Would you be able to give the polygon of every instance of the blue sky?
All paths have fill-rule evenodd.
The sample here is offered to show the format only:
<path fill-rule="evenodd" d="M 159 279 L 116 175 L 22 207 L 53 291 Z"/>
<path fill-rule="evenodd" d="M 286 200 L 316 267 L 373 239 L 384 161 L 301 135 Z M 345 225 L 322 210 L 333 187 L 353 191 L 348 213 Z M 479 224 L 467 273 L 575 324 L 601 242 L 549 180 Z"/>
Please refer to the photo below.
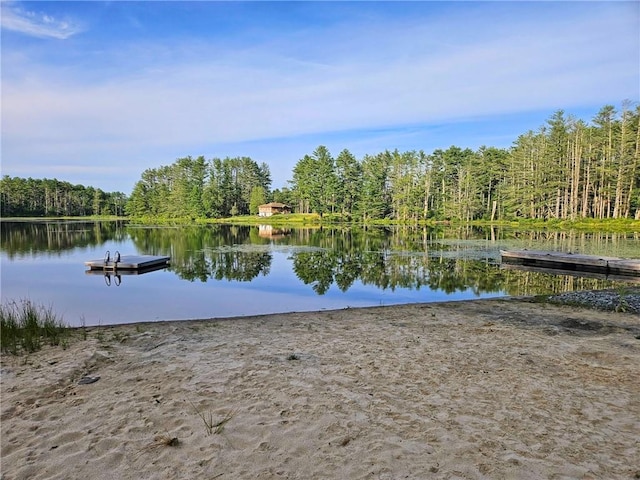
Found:
<path fill-rule="evenodd" d="M 640 2 L 600 2 L 201 2 L 31 2 L 1 1 L 2 175 L 57 179 L 129 194 L 144 169 L 167 165 L 186 155 L 207 157 L 246 156 L 269 165 L 275 189 L 286 186 L 296 162 L 322 144 L 335 156 L 346 147 L 359 158 L 389 149 L 423 150 L 427 153 L 453 145 L 475 149 L 482 145 L 509 147 L 519 134 L 539 128 L 558 108 L 589 121 L 605 103 L 619 107 L 623 100 L 640 101 Z"/>

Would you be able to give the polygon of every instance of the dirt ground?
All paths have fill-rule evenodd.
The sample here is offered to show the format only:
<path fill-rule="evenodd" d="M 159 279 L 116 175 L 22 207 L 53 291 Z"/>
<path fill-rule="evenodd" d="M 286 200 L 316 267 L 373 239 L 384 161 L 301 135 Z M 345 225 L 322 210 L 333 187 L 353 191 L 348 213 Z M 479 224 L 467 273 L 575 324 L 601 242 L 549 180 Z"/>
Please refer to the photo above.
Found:
<path fill-rule="evenodd" d="M 53 346 L 26 357 L 3 356 L 1 374 L 2 479 L 173 479 L 177 478 L 402 479 L 640 479 L 640 318 L 637 314 L 595 311 L 580 307 L 542 303 L 527 299 L 486 300 L 283 314 L 244 318 L 136 324 L 87 329 L 87 339 L 78 331 L 66 350 Z"/>

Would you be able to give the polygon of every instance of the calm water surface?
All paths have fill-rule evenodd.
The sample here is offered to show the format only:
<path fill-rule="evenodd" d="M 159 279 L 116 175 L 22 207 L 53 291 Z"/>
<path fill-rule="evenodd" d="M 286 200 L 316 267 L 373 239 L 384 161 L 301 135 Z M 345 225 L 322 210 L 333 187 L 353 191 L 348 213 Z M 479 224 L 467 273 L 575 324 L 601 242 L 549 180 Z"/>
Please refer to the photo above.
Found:
<path fill-rule="evenodd" d="M 640 234 L 520 232 L 506 229 L 387 228 L 353 229 L 315 228 L 273 229 L 267 226 L 222 226 L 141 227 L 121 222 L 36 221 L 23 222 L 2 221 L 1 226 L 1 296 L 3 302 L 25 299 L 50 307 L 72 325 L 102 325 L 134 322 L 239 316 L 271 313 L 470 299 L 512 295 L 540 294 L 582 289 L 607 288 L 623 284 L 603 277 L 593 278 L 506 269 L 500 266 L 499 249 L 530 248 L 640 258 Z M 89 273 L 84 261 L 103 258 L 106 253 L 170 255 L 170 267 L 139 275 Z"/>

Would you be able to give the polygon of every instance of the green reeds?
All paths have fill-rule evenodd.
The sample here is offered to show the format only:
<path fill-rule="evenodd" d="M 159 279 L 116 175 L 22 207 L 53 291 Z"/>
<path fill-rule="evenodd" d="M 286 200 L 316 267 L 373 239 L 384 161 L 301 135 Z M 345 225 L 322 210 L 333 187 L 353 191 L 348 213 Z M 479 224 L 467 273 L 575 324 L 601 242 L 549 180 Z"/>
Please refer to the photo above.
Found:
<path fill-rule="evenodd" d="M 9 353 L 15 355 L 34 352 L 40 349 L 43 344 L 67 346 L 68 328 L 60 318 L 49 308 L 38 305 L 28 300 L 14 301 L 0 304 L 0 348 L 3 353 Z"/>

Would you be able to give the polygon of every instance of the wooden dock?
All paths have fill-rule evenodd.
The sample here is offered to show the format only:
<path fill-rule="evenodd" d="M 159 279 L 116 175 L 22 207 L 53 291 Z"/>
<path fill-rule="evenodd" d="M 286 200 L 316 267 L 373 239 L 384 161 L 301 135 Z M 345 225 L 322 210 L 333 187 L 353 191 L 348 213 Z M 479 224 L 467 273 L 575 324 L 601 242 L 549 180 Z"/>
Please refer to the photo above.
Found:
<path fill-rule="evenodd" d="M 145 272 L 162 268 L 169 265 L 170 256 L 136 255 L 129 255 L 121 256 L 116 252 L 113 258 L 107 253 L 104 259 L 86 261 L 84 264 L 92 270 L 107 271 L 113 271 L 117 270 Z"/>
<path fill-rule="evenodd" d="M 621 282 L 636 284 L 640 285 L 640 276 L 608 274 L 607 273 L 581 270 L 571 270 L 552 267 L 538 267 L 512 263 L 503 262 L 500 266 L 501 269 L 508 270 L 513 270 L 531 272 L 546 274 L 578 277 Z"/>
<path fill-rule="evenodd" d="M 503 263 L 509 263 L 518 265 L 542 268 L 559 269 L 567 271 L 580 271 L 602 273 L 607 275 L 628 276 L 640 276 L 640 259 L 626 259 L 614 257 L 585 255 L 550 251 L 527 250 L 505 251 L 501 251 L 501 258 Z"/>

